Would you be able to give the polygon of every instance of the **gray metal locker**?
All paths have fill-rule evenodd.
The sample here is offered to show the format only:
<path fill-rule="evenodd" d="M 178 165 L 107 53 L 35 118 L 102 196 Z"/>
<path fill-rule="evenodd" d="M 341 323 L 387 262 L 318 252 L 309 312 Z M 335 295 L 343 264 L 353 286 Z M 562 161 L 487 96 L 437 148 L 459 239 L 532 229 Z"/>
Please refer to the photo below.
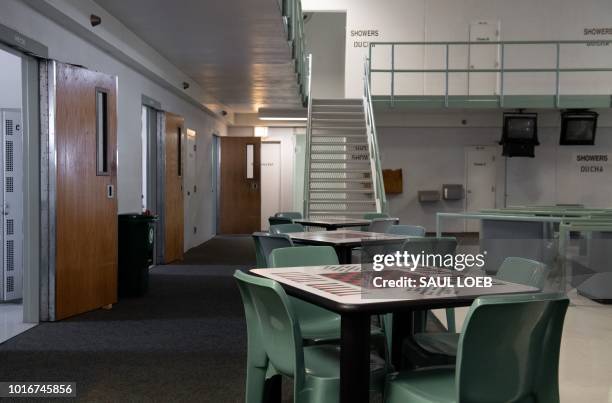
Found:
<path fill-rule="evenodd" d="M 0 162 L 0 183 L 1 197 L 0 238 L 2 246 L 0 252 L 0 301 L 8 301 L 22 298 L 23 268 L 23 171 L 22 167 L 23 159 L 23 137 L 21 111 L 17 109 L 0 109 L 2 128 Z"/>

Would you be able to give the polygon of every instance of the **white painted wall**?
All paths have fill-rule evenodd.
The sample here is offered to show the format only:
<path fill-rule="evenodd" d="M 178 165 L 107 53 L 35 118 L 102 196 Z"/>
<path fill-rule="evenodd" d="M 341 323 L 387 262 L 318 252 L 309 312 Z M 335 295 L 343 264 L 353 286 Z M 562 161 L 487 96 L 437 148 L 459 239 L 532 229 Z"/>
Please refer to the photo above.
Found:
<path fill-rule="evenodd" d="M 418 190 L 441 190 L 441 185 L 447 183 L 465 183 L 465 147 L 475 145 L 496 145 L 501 136 L 501 111 L 427 111 L 419 113 L 396 113 L 378 114 L 377 119 L 382 168 L 403 169 L 404 190 L 401 195 L 387 195 L 391 215 L 399 217 L 403 223 L 423 225 L 430 231 L 435 231 L 435 212 L 459 212 L 464 210 L 464 201 L 441 201 L 434 203 L 419 203 L 417 197 Z M 535 148 L 535 158 L 507 158 L 507 205 L 522 205 L 568 203 L 580 203 L 594 207 L 612 207 L 612 176 L 610 172 L 585 174 L 579 172 L 579 166 L 572 160 L 575 152 L 599 153 L 612 152 L 612 112 L 601 110 L 595 146 L 559 146 L 560 120 L 558 111 L 540 111 L 538 130 L 541 145 Z M 505 161 L 500 149 L 497 167 L 496 207 L 504 207 Z M 463 231 L 463 222 L 448 220 L 443 228 L 448 231 Z"/>
<path fill-rule="evenodd" d="M 322 98 L 329 99 L 344 98 L 346 22 L 346 13 L 340 12 L 317 12 L 312 14 L 310 18 L 305 21 L 304 28 L 308 53 L 313 55 L 313 83 L 312 92 L 314 98 Z"/>
<path fill-rule="evenodd" d="M 347 97 L 360 97 L 362 85 L 363 63 L 368 47 L 361 47 L 359 42 L 379 41 L 464 41 L 469 38 L 468 29 L 470 23 L 479 20 L 500 21 L 502 40 L 567 40 L 612 39 L 612 35 L 585 35 L 584 28 L 609 27 L 612 16 L 612 4 L 607 0 L 584 0 L 580 2 L 569 0 L 381 0 L 374 2 L 367 0 L 302 0 L 305 11 L 347 10 L 346 79 L 345 93 Z M 561 90 L 563 94 L 612 94 L 612 73 L 564 73 L 561 77 Z M 605 46 L 589 47 L 582 45 L 572 46 L 561 52 L 561 67 L 609 66 L 612 61 L 612 44 Z M 444 64 L 444 47 L 424 49 L 420 46 L 396 48 L 396 68 L 442 68 Z M 505 60 L 507 67 L 554 67 L 555 50 L 553 46 L 528 48 L 508 48 Z M 550 94 L 554 92 L 554 74 L 506 75 L 505 94 Z M 438 74 L 396 75 L 396 94 L 443 94 L 443 77 Z M 373 53 L 373 67 L 378 68 L 390 68 L 390 47 L 378 46 Z M 390 77 L 379 74 L 372 78 L 373 94 L 389 94 Z M 459 48 L 450 54 L 451 66 L 458 68 L 467 66 L 467 48 Z M 451 79 L 451 93 L 465 94 L 466 80 L 462 73 Z M 378 31 L 374 36 L 352 36 L 352 31 L 359 30 Z"/>
<path fill-rule="evenodd" d="M 49 47 L 49 56 L 60 61 L 83 65 L 90 69 L 116 75 L 118 79 L 118 200 L 120 213 L 140 211 L 141 179 L 142 172 L 141 153 L 141 98 L 143 94 L 161 102 L 163 109 L 185 117 L 185 126 L 198 132 L 197 145 L 199 150 L 206 150 L 210 156 L 211 138 L 213 131 L 225 136 L 227 129 L 225 124 L 192 103 L 187 101 L 126 65 L 91 43 L 81 38 L 20 2 L 15 0 L 4 0 L 1 7 L 0 22 Z M 212 199 L 208 192 L 198 192 L 199 201 L 195 204 L 198 210 L 197 217 L 198 234 L 192 237 L 185 244 L 185 250 L 210 238 L 215 232 L 212 221 Z M 210 189 L 211 167 L 206 158 L 200 158 L 197 163 L 198 187 L 202 189 Z M 195 223 L 186 223 L 189 228 Z"/>
<path fill-rule="evenodd" d="M 21 65 L 21 60 L 16 56 L 0 49 L 0 109 L 5 108 L 15 108 L 22 109 Z"/>

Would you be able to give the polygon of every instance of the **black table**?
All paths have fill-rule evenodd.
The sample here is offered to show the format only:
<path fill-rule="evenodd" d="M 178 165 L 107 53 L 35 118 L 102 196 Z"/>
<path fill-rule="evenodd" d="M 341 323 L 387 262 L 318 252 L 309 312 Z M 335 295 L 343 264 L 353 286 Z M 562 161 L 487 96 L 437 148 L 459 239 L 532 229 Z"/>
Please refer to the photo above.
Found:
<path fill-rule="evenodd" d="M 406 235 L 399 235 L 349 230 L 336 230 L 338 231 L 301 232 L 291 233 L 287 233 L 291 238 L 294 243 L 310 245 L 321 245 L 332 246 L 335 250 L 338 256 L 340 264 L 351 264 L 351 259 L 352 249 L 361 246 L 363 240 L 373 241 L 400 240 L 410 237 Z"/>
<path fill-rule="evenodd" d="M 401 298 L 385 299 L 375 296 L 371 299 L 367 298 L 369 291 L 360 286 L 362 280 L 354 281 L 362 274 L 360 265 L 340 265 L 334 266 L 299 267 L 272 269 L 252 269 L 252 273 L 278 281 L 288 294 L 337 313 L 341 315 L 340 402 L 345 403 L 367 402 L 369 398 L 370 346 L 370 315 L 394 313 L 393 330 L 392 362 L 396 365 L 401 365 L 401 341 L 408 337 L 409 344 L 413 344 L 413 312 L 426 310 L 470 305 L 478 297 L 484 295 L 516 293 L 537 292 L 537 288 L 496 280 L 491 288 L 473 288 L 467 289 L 449 288 L 403 289 Z"/>
<path fill-rule="evenodd" d="M 331 217 L 329 218 L 310 218 L 296 219 L 292 220 L 296 223 L 299 223 L 303 225 L 324 228 L 328 231 L 334 231 L 341 228 L 358 227 L 367 226 L 371 223 L 372 219 L 356 218 L 335 218 Z M 397 224 L 399 222 L 399 218 L 395 218 Z"/>

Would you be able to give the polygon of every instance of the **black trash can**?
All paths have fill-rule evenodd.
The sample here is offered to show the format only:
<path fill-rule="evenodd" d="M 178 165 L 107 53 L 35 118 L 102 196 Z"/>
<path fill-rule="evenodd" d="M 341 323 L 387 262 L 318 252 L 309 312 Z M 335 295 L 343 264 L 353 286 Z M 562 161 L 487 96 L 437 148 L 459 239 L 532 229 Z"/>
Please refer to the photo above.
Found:
<path fill-rule="evenodd" d="M 153 263 L 155 239 L 155 222 L 158 220 L 156 216 L 132 213 L 130 214 L 120 214 L 118 221 L 118 297 L 137 297 L 146 294 L 148 287 L 149 268 Z"/>

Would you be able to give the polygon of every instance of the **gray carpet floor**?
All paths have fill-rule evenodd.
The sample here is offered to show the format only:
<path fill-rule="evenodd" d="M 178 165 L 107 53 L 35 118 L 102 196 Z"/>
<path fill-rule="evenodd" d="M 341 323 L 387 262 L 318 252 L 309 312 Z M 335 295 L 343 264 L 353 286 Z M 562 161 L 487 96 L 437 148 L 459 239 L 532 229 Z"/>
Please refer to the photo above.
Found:
<path fill-rule="evenodd" d="M 99 402 L 183 401 L 198 402 L 243 402 L 246 350 L 246 329 L 240 297 L 231 275 L 237 269 L 244 269 L 254 264 L 255 257 L 249 237 L 224 237 L 214 239 L 187 254 L 185 265 L 160 266 L 151 270 L 149 294 L 145 297 L 122 300 L 110 310 L 98 310 L 55 323 L 44 323 L 0 345 L 0 381 L 77 381 L 78 401 Z"/>

